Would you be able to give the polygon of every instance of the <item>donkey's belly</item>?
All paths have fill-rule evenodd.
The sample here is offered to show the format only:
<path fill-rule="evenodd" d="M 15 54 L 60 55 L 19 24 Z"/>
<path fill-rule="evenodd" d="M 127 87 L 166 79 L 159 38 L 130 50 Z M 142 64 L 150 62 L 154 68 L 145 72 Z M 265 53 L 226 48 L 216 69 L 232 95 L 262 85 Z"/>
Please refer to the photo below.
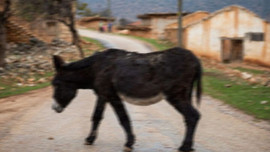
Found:
<path fill-rule="evenodd" d="M 128 103 L 141 106 L 146 106 L 157 103 L 157 102 L 161 101 L 164 97 L 165 96 L 161 93 L 160 93 L 157 95 L 152 97 L 146 98 L 142 98 L 130 97 L 126 95 L 119 93 L 120 98 L 124 101 L 128 102 Z"/>

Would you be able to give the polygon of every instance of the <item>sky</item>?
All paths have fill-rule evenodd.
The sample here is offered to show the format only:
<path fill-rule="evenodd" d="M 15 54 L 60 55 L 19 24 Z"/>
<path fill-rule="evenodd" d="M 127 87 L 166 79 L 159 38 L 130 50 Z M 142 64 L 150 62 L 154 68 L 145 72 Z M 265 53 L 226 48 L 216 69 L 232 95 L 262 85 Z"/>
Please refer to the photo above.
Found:
<path fill-rule="evenodd" d="M 112 10 L 114 16 L 118 18 L 125 18 L 135 20 L 137 15 L 146 13 L 163 12 L 177 12 L 177 0 L 111 0 Z M 232 5 L 240 5 L 245 7 L 249 9 L 257 14 L 263 18 L 270 20 L 270 0 L 183 0 L 183 10 L 188 12 L 192 12 L 200 10 L 206 11 L 213 12 L 227 6 Z M 94 11 L 99 11 L 105 9 L 107 6 L 107 0 L 80 0 L 81 2 L 85 2 L 89 4 L 90 8 Z"/>

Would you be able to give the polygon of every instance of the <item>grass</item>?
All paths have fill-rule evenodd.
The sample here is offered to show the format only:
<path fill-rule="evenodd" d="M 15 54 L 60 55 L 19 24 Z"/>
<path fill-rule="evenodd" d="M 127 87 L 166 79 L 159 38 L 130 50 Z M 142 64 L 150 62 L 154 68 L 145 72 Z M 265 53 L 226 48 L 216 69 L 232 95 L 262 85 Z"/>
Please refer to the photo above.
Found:
<path fill-rule="evenodd" d="M 50 82 L 46 82 L 46 83 L 39 84 L 35 86 L 31 86 L 19 87 L 11 87 L 7 86 L 5 87 L 7 88 L 2 91 L 0 91 L 1 95 L 0 93 L 0 98 L 3 98 L 11 96 L 16 95 L 22 94 L 33 90 L 44 88 L 50 85 Z"/>
<path fill-rule="evenodd" d="M 260 119 L 270 120 L 270 88 L 265 86 L 257 85 L 251 85 L 243 80 L 239 79 L 233 81 L 225 76 L 220 70 L 214 69 L 205 69 L 203 79 L 203 88 L 205 93 L 230 105 L 243 111 L 248 114 Z M 133 37 L 142 40 L 153 45 L 160 50 L 168 48 L 173 47 L 173 45 L 169 43 L 160 43 L 160 41 L 145 38 Z M 264 71 L 242 68 L 238 67 L 237 69 L 241 71 L 256 74 L 262 74 Z M 263 101 L 267 101 L 267 103 L 263 103 Z"/>
<path fill-rule="evenodd" d="M 95 45 L 100 49 L 105 49 L 105 48 L 102 44 L 102 43 L 97 40 L 87 37 L 82 37 L 80 38 Z M 93 51 L 94 50 L 84 49 L 84 51 L 87 51 L 85 52 L 89 51 Z"/>
<path fill-rule="evenodd" d="M 0 82 L 0 87 L 4 89 L 0 90 L 0 98 L 3 98 L 11 96 L 16 95 L 22 94 L 33 90 L 40 89 L 46 87 L 50 85 L 50 82 L 45 82 L 37 84 L 36 84 L 33 86 L 23 86 L 17 85 L 20 83 L 16 80 L 11 78 L 9 79 L 2 79 L 1 77 Z M 45 78 L 49 80 L 52 75 L 54 74 L 51 72 L 47 72 L 49 73 L 44 73 L 46 74 L 42 76 L 40 75 L 36 75 L 34 76 L 35 80 L 37 80 L 41 78 Z"/>
<path fill-rule="evenodd" d="M 215 98 L 219 99 L 231 105 L 236 108 L 240 109 L 248 114 L 255 116 L 256 118 L 270 120 L 270 88 L 268 87 L 263 86 L 259 85 L 251 85 L 243 81 L 239 80 L 234 81 L 222 76 L 222 73 L 211 72 L 205 73 L 203 80 L 204 88 L 204 92 Z M 262 101 L 267 101 L 267 103 L 263 104 Z"/>
<path fill-rule="evenodd" d="M 240 67 L 235 67 L 237 68 L 233 68 L 242 72 L 245 72 L 253 74 L 264 74 L 265 72 L 266 71 L 259 70 L 251 69 Z"/>
<path fill-rule="evenodd" d="M 22 94 L 33 90 L 44 88 L 50 86 L 50 80 L 53 75 L 53 72 L 48 72 L 43 75 L 41 75 L 37 74 L 32 76 L 33 79 L 38 80 L 42 78 L 46 78 L 44 79 L 48 80 L 42 83 L 35 84 L 34 86 L 21 86 L 17 84 L 21 83 L 17 80 L 13 78 L 8 78 L 6 79 L 0 78 L 0 98 L 3 98 L 11 96 L 16 95 Z M 102 44 L 96 40 L 89 38 L 83 37 L 84 40 L 90 42 L 90 43 L 95 45 L 97 49 L 102 49 L 104 48 Z M 83 48 L 83 49 L 85 52 L 85 54 L 91 54 L 96 50 L 92 50 L 88 48 Z"/>

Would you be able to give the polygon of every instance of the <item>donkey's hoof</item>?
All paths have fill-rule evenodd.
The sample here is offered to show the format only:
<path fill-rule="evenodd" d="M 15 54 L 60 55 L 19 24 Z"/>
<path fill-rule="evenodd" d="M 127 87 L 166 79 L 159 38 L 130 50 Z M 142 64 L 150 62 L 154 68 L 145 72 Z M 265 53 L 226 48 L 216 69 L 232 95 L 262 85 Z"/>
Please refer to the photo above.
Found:
<path fill-rule="evenodd" d="M 123 152 L 132 152 L 132 148 L 128 147 L 125 146 L 123 150 Z"/>
<path fill-rule="evenodd" d="M 93 142 L 90 142 L 86 141 L 85 140 L 84 145 L 93 145 Z"/>
<path fill-rule="evenodd" d="M 184 151 L 182 150 L 178 150 L 178 152 L 194 152 L 196 151 L 192 149 L 193 150 Z"/>
<path fill-rule="evenodd" d="M 187 149 L 182 147 L 177 151 L 180 152 L 195 152 L 195 150 L 191 148 Z"/>
<path fill-rule="evenodd" d="M 93 136 L 91 136 L 85 139 L 85 143 L 83 144 L 88 145 L 93 145 L 94 141 L 95 141 L 95 137 Z"/>

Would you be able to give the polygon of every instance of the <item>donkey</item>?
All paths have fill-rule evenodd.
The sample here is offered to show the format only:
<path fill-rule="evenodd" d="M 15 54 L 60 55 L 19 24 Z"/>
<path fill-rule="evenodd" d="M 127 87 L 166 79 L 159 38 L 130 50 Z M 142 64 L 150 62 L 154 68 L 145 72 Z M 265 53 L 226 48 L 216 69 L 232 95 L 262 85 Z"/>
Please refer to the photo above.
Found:
<path fill-rule="evenodd" d="M 132 151 L 135 139 L 130 120 L 122 101 L 128 102 L 132 104 L 144 106 L 150 105 L 158 102 L 162 99 L 166 99 L 168 103 L 184 116 L 186 128 L 185 138 L 179 151 L 187 152 L 192 151 L 193 141 L 193 137 L 200 114 L 192 105 L 192 95 L 193 85 L 196 85 L 196 92 L 197 102 L 199 105 L 202 90 L 201 87 L 202 70 L 200 62 L 191 51 L 180 48 L 172 48 L 164 51 L 142 54 L 116 49 L 109 49 L 95 54 L 79 61 L 66 64 L 60 56 L 53 56 L 53 60 L 56 71 L 52 84 L 54 88 L 54 95 L 55 103 L 51 106 L 56 112 L 61 113 L 76 95 L 77 89 L 93 89 L 97 97 L 96 106 L 92 118 L 92 127 L 89 135 L 85 140 L 86 144 L 92 145 L 96 139 L 99 125 L 102 119 L 104 110 L 107 103 L 112 106 L 126 134 L 127 138 L 124 148 L 125 152 Z"/>

